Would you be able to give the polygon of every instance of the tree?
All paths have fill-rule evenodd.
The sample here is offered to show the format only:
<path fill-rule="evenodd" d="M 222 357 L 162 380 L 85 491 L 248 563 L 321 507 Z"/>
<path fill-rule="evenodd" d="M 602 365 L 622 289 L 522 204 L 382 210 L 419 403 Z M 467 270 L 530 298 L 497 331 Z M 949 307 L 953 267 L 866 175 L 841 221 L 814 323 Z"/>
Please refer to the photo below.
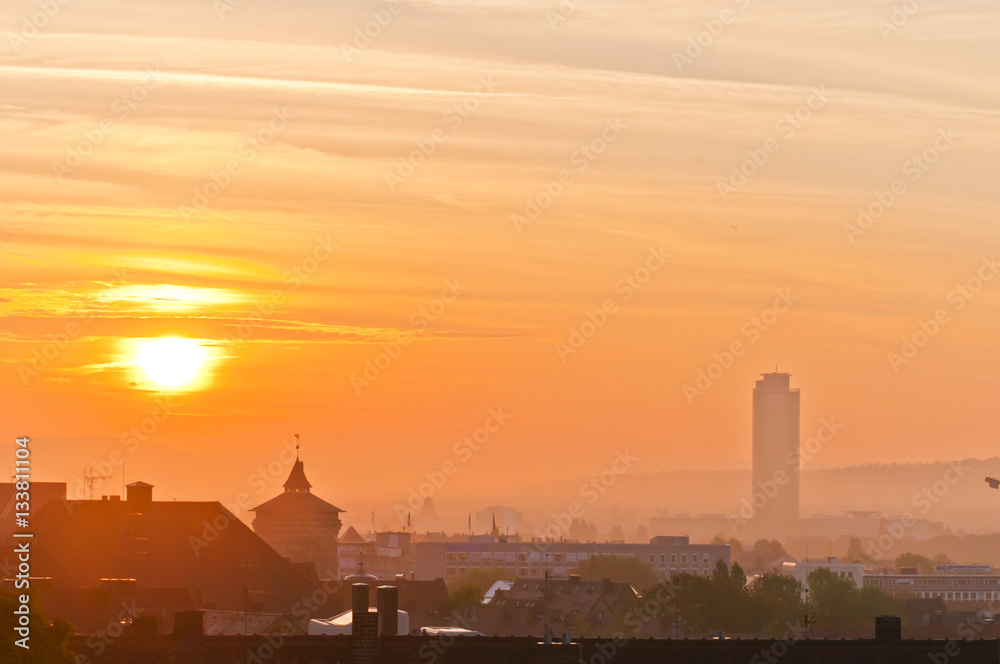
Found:
<path fill-rule="evenodd" d="M 759 539 L 753 546 L 752 551 L 742 553 L 738 560 L 746 564 L 748 570 L 754 573 L 763 573 L 772 571 L 772 564 L 780 557 L 786 555 L 784 548 L 778 540 Z"/>
<path fill-rule="evenodd" d="M 757 619 L 756 624 L 757 630 L 770 637 L 779 638 L 783 636 L 790 624 L 794 625 L 801 621 L 805 613 L 802 598 L 802 584 L 792 577 L 779 574 L 768 573 L 758 577 L 751 587 L 751 612 Z"/>
<path fill-rule="evenodd" d="M 598 581 L 604 579 L 609 579 L 614 582 L 627 583 L 640 592 L 657 584 L 660 578 L 652 567 L 637 558 L 630 556 L 604 555 L 595 555 L 588 561 L 581 561 L 571 573 L 580 575 L 581 579 L 588 581 Z"/>
<path fill-rule="evenodd" d="M 859 621 L 863 624 L 874 622 L 875 617 L 882 615 L 898 615 L 904 607 L 904 601 L 892 597 L 880 589 L 873 586 L 866 586 L 859 591 L 858 610 Z"/>
<path fill-rule="evenodd" d="M 501 580 L 513 581 L 515 577 L 510 571 L 502 568 L 486 568 L 482 569 L 470 569 L 468 573 L 449 579 L 446 583 L 449 594 L 449 601 L 450 609 L 454 611 L 471 608 L 481 603 L 484 594 L 496 581 Z"/>
<path fill-rule="evenodd" d="M 897 614 L 902 610 L 903 602 L 892 597 L 875 587 L 857 588 L 851 579 L 843 578 L 826 568 L 818 568 L 809 574 L 808 580 L 811 591 L 810 601 L 813 606 L 814 623 L 842 626 L 856 626 L 870 623 L 877 615 Z"/>
<path fill-rule="evenodd" d="M 933 557 L 931 561 L 933 565 L 946 564 L 954 564 L 954 561 L 950 557 L 943 553 L 939 553 Z M 930 571 L 934 571 L 933 569 Z"/>
<path fill-rule="evenodd" d="M 849 540 L 846 555 L 840 562 L 850 563 L 862 561 L 867 562 L 876 562 L 864 550 L 861 539 L 853 535 Z"/>
<path fill-rule="evenodd" d="M 673 599 L 667 613 L 677 616 L 686 633 L 705 633 L 711 630 L 719 630 L 727 632 L 739 632 L 756 631 L 755 622 L 757 618 L 751 610 L 750 594 L 746 584 L 746 576 L 738 563 L 729 568 L 722 561 L 718 561 L 710 577 L 691 574 L 672 575 Z"/>
<path fill-rule="evenodd" d="M 808 580 L 811 609 L 814 623 L 819 624 L 844 626 L 856 624 L 858 612 L 858 590 L 852 579 L 840 577 L 828 568 L 818 568 L 809 573 Z"/>
<path fill-rule="evenodd" d="M 931 559 L 919 554 L 911 553 L 903 553 L 898 556 L 895 561 L 895 565 L 898 571 L 905 567 L 910 567 L 917 568 L 920 573 L 925 574 L 930 573 L 934 571 L 934 564 Z"/>
<path fill-rule="evenodd" d="M 14 612 L 20 605 L 15 595 L 5 590 L 0 590 L 0 660 L 6 664 L 74 664 L 76 658 L 68 648 L 68 639 L 73 630 L 70 624 L 60 618 L 48 623 L 34 607 L 29 609 L 30 631 L 29 650 L 16 645 L 15 641 L 21 637 L 14 631 L 18 623 L 18 617 Z"/>
<path fill-rule="evenodd" d="M 734 563 L 730 569 L 722 560 L 718 560 L 711 577 L 709 604 L 707 608 L 707 620 L 710 629 L 717 629 L 729 632 L 744 632 L 753 630 L 752 621 L 753 617 L 749 609 L 749 594 L 746 575 L 739 563 Z"/>

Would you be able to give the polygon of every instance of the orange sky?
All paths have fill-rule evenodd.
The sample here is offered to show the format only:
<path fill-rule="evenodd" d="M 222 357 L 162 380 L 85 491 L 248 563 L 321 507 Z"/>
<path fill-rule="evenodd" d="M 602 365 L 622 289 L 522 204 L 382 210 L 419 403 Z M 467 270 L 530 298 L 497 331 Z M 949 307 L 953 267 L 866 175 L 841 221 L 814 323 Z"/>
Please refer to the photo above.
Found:
<path fill-rule="evenodd" d="M 67 4 L 36 30 L 36 2 L 13 0 L 0 8 L 0 134 L 0 294 L 3 407 L 0 453 L 25 433 L 35 440 L 35 478 L 78 482 L 83 469 L 122 449 L 128 479 L 153 482 L 160 498 L 231 498 L 298 433 L 316 491 L 363 523 L 371 505 L 392 503 L 454 455 L 453 446 L 499 407 L 511 416 L 434 497 L 461 510 L 497 503 L 519 506 L 551 476 L 565 482 L 601 473 L 626 448 L 640 458 L 637 470 L 749 466 L 750 396 L 755 376 L 778 365 L 802 391 L 803 439 L 833 416 L 844 428 L 810 463 L 820 466 L 995 456 L 1000 360 L 996 344 L 1000 283 L 990 262 L 1000 244 L 996 174 L 1000 154 L 995 4 L 983 2 L 930 4 L 893 26 L 893 3 L 589 1 L 563 16 L 557 2 L 426 0 L 399 3 L 244 3 L 218 15 L 219 1 Z M 198 339 L 209 356 L 197 389 L 169 393 L 169 413 L 137 446 L 121 442 L 168 395 L 135 367 L 138 340 L 165 336 Z M 736 341 L 743 353 L 699 396 L 683 391 Z M 943 308 L 938 332 L 905 365 L 889 358 Z M 368 385 L 354 382 L 392 340 L 408 343 Z M 891 198 L 887 211 L 859 233 L 857 210 Z M 782 292 L 793 302 L 771 325 L 753 326 Z M 267 311 L 244 342 L 228 343 L 258 304 Z M 971 299 L 953 290 L 981 272 L 985 282 Z M 594 333 L 577 349 L 570 334 L 583 327 Z M 740 166 L 755 173 L 744 182 L 730 176 Z M 44 366 L 30 363 L 35 353 L 53 355 Z"/>

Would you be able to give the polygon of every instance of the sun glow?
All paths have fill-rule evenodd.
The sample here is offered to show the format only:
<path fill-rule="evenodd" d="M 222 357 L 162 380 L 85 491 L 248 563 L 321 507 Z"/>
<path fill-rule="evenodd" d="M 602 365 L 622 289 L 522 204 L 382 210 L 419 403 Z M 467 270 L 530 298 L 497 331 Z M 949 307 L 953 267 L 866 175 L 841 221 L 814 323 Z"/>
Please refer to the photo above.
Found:
<path fill-rule="evenodd" d="M 134 362 L 141 369 L 143 376 L 161 389 L 172 390 L 187 390 L 196 389 L 204 379 L 204 366 L 208 359 L 208 353 L 199 340 L 171 337 L 142 340 L 136 348 Z"/>

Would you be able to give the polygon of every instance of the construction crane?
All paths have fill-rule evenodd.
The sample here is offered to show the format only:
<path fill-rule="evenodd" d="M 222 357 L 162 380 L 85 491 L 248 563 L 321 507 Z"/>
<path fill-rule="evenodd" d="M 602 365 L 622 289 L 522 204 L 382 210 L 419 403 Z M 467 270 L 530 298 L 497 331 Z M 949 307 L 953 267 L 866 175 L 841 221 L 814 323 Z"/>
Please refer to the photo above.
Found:
<path fill-rule="evenodd" d="M 112 475 L 95 474 L 91 468 L 88 475 L 88 470 L 84 470 L 84 485 L 85 491 L 84 500 L 88 499 L 88 494 L 92 496 L 95 486 L 95 482 L 98 487 L 102 481 L 106 479 L 110 479 Z"/>

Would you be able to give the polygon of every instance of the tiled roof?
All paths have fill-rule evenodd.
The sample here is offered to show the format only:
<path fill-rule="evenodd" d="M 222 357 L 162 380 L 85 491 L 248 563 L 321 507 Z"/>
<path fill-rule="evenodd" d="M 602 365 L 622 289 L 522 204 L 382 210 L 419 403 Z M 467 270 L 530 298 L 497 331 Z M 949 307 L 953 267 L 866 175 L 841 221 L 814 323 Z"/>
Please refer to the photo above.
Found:
<path fill-rule="evenodd" d="M 311 493 L 286 491 L 266 502 L 251 509 L 255 512 L 267 511 L 278 512 L 327 512 L 340 513 L 344 511 Z"/>
<path fill-rule="evenodd" d="M 103 500 L 99 501 L 50 502 L 34 519 L 35 534 L 32 571 L 34 575 L 53 577 L 53 587 L 100 588 L 102 578 L 135 578 L 137 590 L 155 588 L 185 588 L 196 607 L 242 610 L 245 604 L 244 588 L 249 587 L 257 612 L 283 612 L 314 590 L 315 586 L 230 512 L 218 502 L 154 502 L 138 514 L 125 500 Z"/>
<path fill-rule="evenodd" d="M 366 544 L 367 540 L 362 536 L 358 532 L 353 526 L 349 526 L 347 530 L 338 539 L 338 543 L 342 545 L 345 544 Z"/>

